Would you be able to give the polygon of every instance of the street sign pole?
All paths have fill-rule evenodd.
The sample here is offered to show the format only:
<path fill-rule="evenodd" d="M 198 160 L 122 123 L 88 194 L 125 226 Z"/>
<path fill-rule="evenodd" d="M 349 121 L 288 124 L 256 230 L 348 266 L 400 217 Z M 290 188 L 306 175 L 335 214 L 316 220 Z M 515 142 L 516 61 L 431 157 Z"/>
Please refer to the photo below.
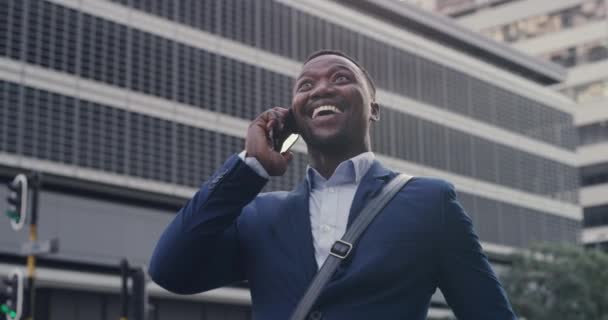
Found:
<path fill-rule="evenodd" d="M 31 177 L 32 185 L 32 209 L 30 222 L 29 243 L 37 243 L 37 221 L 38 213 L 39 193 L 42 183 L 42 179 L 41 174 L 37 172 L 33 172 Z M 28 320 L 33 320 L 35 312 L 35 295 L 36 291 L 35 286 L 35 279 L 36 257 L 35 253 L 31 252 L 27 257 L 27 284 L 29 296 L 28 302 L 28 306 L 25 319 Z"/>

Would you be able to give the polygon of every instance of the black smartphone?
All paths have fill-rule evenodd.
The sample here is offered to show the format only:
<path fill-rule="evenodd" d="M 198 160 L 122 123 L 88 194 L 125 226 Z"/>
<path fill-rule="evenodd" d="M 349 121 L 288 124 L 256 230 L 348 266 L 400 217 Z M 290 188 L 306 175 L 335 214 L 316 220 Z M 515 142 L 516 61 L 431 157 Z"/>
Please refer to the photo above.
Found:
<path fill-rule="evenodd" d="M 299 138 L 299 134 L 295 133 L 298 130 L 295 130 L 295 120 L 292 113 L 290 108 L 286 119 L 284 121 L 284 126 L 283 130 L 279 130 L 278 127 L 273 128 L 270 133 L 270 139 L 274 150 L 281 153 L 287 152 L 289 150 L 293 147 Z"/>

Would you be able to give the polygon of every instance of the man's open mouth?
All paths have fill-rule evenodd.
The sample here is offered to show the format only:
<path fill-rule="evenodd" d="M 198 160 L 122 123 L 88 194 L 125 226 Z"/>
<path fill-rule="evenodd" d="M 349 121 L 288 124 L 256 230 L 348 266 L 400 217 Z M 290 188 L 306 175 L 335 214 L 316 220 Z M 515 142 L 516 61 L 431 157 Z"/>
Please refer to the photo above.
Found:
<path fill-rule="evenodd" d="M 322 105 L 320 106 L 315 108 L 313 111 L 311 118 L 314 119 L 321 116 L 326 116 L 328 115 L 339 114 L 343 112 L 335 106 L 331 105 Z"/>

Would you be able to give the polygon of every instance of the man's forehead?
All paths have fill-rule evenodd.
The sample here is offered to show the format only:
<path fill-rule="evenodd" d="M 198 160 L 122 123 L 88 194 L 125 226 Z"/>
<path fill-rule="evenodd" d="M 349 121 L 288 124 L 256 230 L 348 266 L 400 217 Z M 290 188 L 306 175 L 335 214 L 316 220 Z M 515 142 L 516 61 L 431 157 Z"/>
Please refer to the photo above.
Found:
<path fill-rule="evenodd" d="M 359 68 L 350 60 L 341 56 L 333 54 L 328 54 L 324 55 L 321 55 L 310 60 L 303 65 L 298 78 L 317 71 L 325 71 L 331 68 L 344 68 L 349 70 L 353 72 L 359 72 Z"/>

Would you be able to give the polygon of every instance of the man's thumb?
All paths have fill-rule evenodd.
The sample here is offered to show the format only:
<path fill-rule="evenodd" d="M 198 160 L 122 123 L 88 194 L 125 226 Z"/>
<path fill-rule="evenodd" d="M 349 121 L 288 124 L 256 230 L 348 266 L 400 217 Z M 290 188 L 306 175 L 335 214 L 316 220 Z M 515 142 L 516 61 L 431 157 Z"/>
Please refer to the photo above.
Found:
<path fill-rule="evenodd" d="M 290 151 L 286 151 L 288 152 L 285 152 L 281 154 L 288 163 L 292 161 L 293 157 L 293 153 Z"/>

